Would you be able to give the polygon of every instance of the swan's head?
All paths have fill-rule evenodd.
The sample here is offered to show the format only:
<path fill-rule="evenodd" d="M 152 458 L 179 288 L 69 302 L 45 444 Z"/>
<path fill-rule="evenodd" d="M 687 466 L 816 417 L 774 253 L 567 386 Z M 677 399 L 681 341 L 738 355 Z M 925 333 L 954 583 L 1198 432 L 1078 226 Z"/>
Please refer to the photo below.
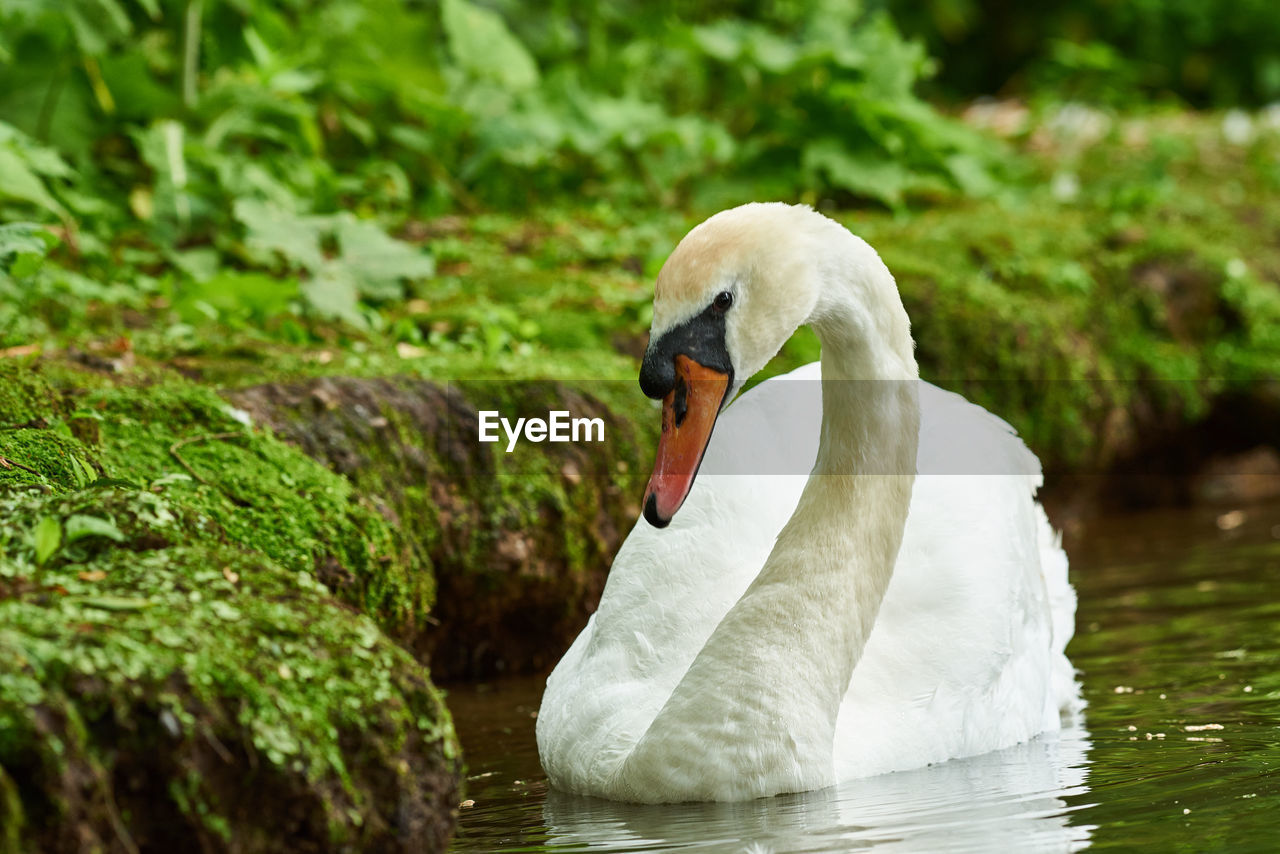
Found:
<path fill-rule="evenodd" d="M 853 237 L 844 228 L 806 207 L 773 204 L 751 204 L 721 212 L 694 228 L 676 247 L 657 277 L 650 342 L 641 367 L 640 386 L 648 397 L 664 400 L 662 431 L 655 468 L 644 497 L 644 517 L 656 527 L 666 527 L 690 490 L 717 416 L 743 382 L 766 365 L 796 329 L 814 315 L 822 293 L 822 276 L 833 245 Z"/>

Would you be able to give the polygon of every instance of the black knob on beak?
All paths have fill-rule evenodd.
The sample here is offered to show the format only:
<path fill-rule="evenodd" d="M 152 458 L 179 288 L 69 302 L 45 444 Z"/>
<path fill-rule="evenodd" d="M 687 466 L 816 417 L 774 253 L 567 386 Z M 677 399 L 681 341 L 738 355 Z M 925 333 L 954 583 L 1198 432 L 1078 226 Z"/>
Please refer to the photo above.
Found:
<path fill-rule="evenodd" d="M 705 366 L 731 376 L 734 370 L 726 347 L 726 316 L 724 310 L 712 305 L 699 314 L 670 329 L 656 340 L 651 340 L 642 362 L 639 380 L 643 393 L 653 399 L 663 399 L 676 386 L 676 371 L 674 361 L 677 355 L 684 355 Z"/>
<path fill-rule="evenodd" d="M 673 353 L 669 352 L 667 347 L 651 346 L 646 352 L 642 363 L 639 379 L 641 390 L 648 397 L 654 399 L 662 399 L 674 388 L 676 376 Z"/>

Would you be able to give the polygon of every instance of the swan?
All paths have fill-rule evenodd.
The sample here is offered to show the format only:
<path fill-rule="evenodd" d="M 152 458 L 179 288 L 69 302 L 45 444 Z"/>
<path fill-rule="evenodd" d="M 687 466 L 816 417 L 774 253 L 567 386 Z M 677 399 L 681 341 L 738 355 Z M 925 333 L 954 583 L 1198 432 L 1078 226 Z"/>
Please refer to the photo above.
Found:
<path fill-rule="evenodd" d="M 1005 422 L 959 396 L 919 381 L 909 321 L 892 276 L 873 248 L 839 224 L 805 206 L 755 202 L 715 214 L 684 237 L 657 275 L 650 342 L 639 376 L 644 394 L 663 400 L 663 429 L 641 516 L 615 557 L 597 610 L 548 678 L 535 726 L 540 759 L 553 789 L 631 802 L 735 801 L 825 788 L 845 781 L 998 750 L 1060 728 L 1083 705 L 1065 647 L 1073 631 L 1075 603 L 1064 551 L 1035 495 L 1042 479 L 1039 462 Z M 802 323 L 812 326 L 822 345 L 820 362 L 758 385 L 729 406 L 747 378 L 759 371 Z"/>

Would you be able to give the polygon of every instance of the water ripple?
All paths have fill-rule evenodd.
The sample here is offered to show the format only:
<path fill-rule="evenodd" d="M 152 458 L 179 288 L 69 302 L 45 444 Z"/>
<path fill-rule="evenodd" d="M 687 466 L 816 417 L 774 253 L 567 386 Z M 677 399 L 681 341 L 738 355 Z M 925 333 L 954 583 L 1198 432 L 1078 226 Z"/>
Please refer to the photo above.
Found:
<path fill-rule="evenodd" d="M 1077 636 L 1069 651 L 1083 678 L 1089 731 L 1082 726 L 991 754 L 848 783 L 827 790 L 733 804 L 629 805 L 549 791 L 537 759 L 532 728 L 543 682 L 538 678 L 456 688 L 450 697 L 472 772 L 455 852 L 592 850 L 604 852 L 667 851 L 781 853 L 875 850 L 882 852 L 1070 852 L 1090 846 L 1168 851 L 1280 851 L 1280 711 L 1280 545 L 1273 536 L 1280 509 L 1251 511 L 1252 523 L 1225 538 L 1205 512 L 1165 513 L 1115 520 L 1072 554 L 1072 576 L 1080 595 Z"/>

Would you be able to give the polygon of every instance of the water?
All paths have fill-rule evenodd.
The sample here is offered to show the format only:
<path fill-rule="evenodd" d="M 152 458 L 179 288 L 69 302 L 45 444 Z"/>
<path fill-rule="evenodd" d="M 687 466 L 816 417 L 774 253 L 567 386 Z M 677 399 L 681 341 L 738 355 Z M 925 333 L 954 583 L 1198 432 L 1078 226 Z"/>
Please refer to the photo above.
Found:
<path fill-rule="evenodd" d="M 731 804 L 626 805 L 550 792 L 537 760 L 533 721 L 544 681 L 540 678 L 454 688 L 450 695 L 470 767 L 469 798 L 453 850 L 463 852 L 574 850 L 739 852 L 914 851 L 1076 851 L 1087 847 L 1165 851 L 1280 851 L 1280 506 L 1248 508 L 1243 517 L 1202 510 L 1165 512 L 1116 519 L 1090 528 L 1086 539 L 1071 550 L 1072 577 L 1080 596 L 1076 637 L 1068 652 L 1082 675 L 1087 708 L 1082 725 L 1008 750 L 913 771 L 856 781 L 824 791 Z"/>

